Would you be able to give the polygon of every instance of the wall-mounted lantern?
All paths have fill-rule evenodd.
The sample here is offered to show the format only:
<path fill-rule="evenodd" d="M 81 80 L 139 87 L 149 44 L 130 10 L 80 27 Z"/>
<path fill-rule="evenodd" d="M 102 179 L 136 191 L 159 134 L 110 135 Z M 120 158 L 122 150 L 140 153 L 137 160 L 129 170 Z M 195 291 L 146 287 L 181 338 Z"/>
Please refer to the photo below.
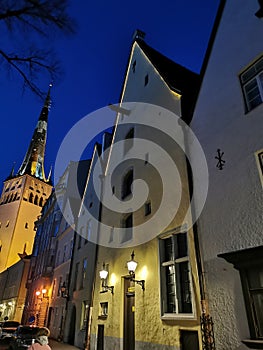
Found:
<path fill-rule="evenodd" d="M 105 263 L 103 263 L 102 271 L 101 269 L 99 272 L 99 274 L 102 281 L 102 286 L 103 290 L 99 292 L 102 293 L 107 292 L 109 289 L 113 295 L 114 287 L 115 286 L 108 286 L 106 282 L 106 280 L 108 276 L 108 272 L 105 267 Z"/>
<path fill-rule="evenodd" d="M 67 287 L 65 281 L 64 281 L 62 285 L 60 287 L 60 296 L 63 298 L 67 298 L 68 296 L 68 292 Z"/>
<path fill-rule="evenodd" d="M 41 290 L 41 293 L 38 289 L 35 294 L 36 294 L 37 298 L 42 300 L 43 299 L 49 299 L 49 297 L 47 294 L 46 296 L 47 290 L 48 289 L 44 288 Z"/>
<path fill-rule="evenodd" d="M 135 257 L 134 250 L 131 255 L 131 261 L 130 259 L 127 263 L 127 267 L 129 272 L 130 278 L 130 280 L 140 285 L 143 291 L 145 290 L 145 280 L 137 280 L 133 277 L 135 277 L 135 271 L 137 267 L 138 263 L 134 260 L 134 255 Z"/>

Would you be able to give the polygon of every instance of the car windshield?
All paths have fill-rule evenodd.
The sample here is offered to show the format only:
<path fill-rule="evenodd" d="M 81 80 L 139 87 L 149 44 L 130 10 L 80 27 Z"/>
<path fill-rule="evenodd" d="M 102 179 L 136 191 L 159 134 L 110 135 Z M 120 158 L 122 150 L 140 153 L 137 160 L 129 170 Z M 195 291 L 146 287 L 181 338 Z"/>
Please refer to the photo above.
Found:
<path fill-rule="evenodd" d="M 14 328 L 18 327 L 20 323 L 16 321 L 6 321 L 8 322 L 4 322 L 2 326 L 4 328 Z"/>
<path fill-rule="evenodd" d="M 38 327 L 20 327 L 19 330 L 19 334 L 22 335 L 36 335 L 36 334 L 39 329 Z"/>

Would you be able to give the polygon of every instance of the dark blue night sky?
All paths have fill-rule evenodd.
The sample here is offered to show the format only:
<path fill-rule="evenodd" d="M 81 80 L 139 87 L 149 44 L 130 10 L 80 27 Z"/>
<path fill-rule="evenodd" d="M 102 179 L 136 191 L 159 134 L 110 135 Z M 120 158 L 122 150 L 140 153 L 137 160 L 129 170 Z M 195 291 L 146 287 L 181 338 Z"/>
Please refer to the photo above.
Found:
<path fill-rule="evenodd" d="M 53 101 L 49 116 L 48 135 L 46 151 L 46 174 L 54 163 L 59 146 L 66 134 L 77 121 L 86 115 L 109 104 L 118 102 L 132 41 L 132 36 L 135 29 L 140 29 L 146 33 L 145 41 L 152 47 L 176 62 L 196 72 L 200 71 L 201 66 L 220 0 L 185 1 L 179 0 L 164 0 L 160 1 L 144 0 L 137 2 L 125 2 L 117 0 L 109 1 L 81 1 L 71 0 L 70 14 L 78 23 L 77 32 L 74 36 L 66 37 L 57 37 L 51 42 L 43 44 L 53 46 L 62 62 L 64 74 L 60 82 L 55 82 L 51 93 Z M 15 170 L 18 170 L 28 146 L 43 103 L 29 91 L 22 94 L 21 85 L 14 75 L 10 81 L 1 66 L 0 88 L 1 98 L 1 158 L 0 177 L 1 183 L 9 174 L 14 162 L 16 162 Z M 48 81 L 43 79 L 41 83 L 41 89 L 48 89 Z"/>

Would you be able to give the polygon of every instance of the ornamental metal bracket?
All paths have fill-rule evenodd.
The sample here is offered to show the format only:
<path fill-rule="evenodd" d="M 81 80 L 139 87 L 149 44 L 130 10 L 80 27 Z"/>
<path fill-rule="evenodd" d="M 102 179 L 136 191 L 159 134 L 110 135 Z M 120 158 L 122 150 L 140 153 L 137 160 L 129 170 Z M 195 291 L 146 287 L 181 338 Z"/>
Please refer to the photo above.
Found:
<path fill-rule="evenodd" d="M 201 326 L 202 340 L 202 349 L 205 350 L 216 350 L 215 344 L 214 331 L 213 327 L 214 325 L 212 318 L 212 317 L 204 313 L 203 312 L 201 317 L 200 315 Z"/>

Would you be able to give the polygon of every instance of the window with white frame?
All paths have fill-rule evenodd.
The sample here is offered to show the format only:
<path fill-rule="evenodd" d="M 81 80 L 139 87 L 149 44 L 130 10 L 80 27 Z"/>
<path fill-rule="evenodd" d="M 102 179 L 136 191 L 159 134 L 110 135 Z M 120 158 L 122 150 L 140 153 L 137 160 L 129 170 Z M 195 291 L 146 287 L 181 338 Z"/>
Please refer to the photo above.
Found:
<path fill-rule="evenodd" d="M 218 256 L 233 264 L 235 268 L 239 271 L 243 292 L 251 338 L 250 340 L 246 339 L 242 339 L 242 342 L 246 344 L 250 348 L 263 348 L 263 245 L 257 247 L 231 252 L 220 254 Z"/>
<path fill-rule="evenodd" d="M 173 234 L 168 237 L 162 238 L 159 240 L 161 288 L 162 310 L 162 316 L 168 314 L 172 315 L 181 314 L 193 314 L 193 306 L 191 289 L 191 278 L 189 258 L 188 254 L 187 233 L 176 233 L 178 234 Z"/>
<path fill-rule="evenodd" d="M 247 69 L 242 73 L 240 75 L 240 80 L 244 96 L 246 112 L 248 112 L 252 110 L 263 102 L 263 56 L 260 58 Z"/>
<path fill-rule="evenodd" d="M 256 152 L 255 155 L 258 169 L 259 173 L 259 175 L 262 186 L 263 188 L 263 149 L 261 150 Z"/>

